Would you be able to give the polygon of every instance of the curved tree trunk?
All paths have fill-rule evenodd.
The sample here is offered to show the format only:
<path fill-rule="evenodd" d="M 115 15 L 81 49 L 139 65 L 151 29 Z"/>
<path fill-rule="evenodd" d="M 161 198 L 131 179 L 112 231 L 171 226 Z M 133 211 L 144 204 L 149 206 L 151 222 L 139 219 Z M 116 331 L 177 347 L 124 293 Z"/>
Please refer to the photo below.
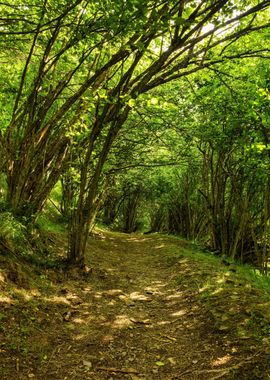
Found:
<path fill-rule="evenodd" d="M 96 215 L 102 201 L 103 195 L 103 191 L 99 192 L 100 181 L 102 176 L 103 167 L 110 152 L 111 147 L 121 127 L 125 121 L 130 110 L 130 106 L 125 106 L 122 111 L 122 106 L 115 105 L 116 114 L 113 114 L 113 120 L 104 141 L 99 157 L 98 161 L 94 169 L 93 175 L 89 178 L 88 172 L 92 164 L 92 154 L 95 146 L 96 138 L 95 128 L 93 128 L 87 151 L 86 151 L 84 163 L 81 168 L 80 179 L 80 190 L 77 201 L 71 216 L 68 227 L 68 262 L 72 265 L 76 265 L 80 266 L 84 265 L 87 240 L 88 240 L 89 233 L 94 223 Z M 96 122 L 97 131 L 102 130 Z"/>

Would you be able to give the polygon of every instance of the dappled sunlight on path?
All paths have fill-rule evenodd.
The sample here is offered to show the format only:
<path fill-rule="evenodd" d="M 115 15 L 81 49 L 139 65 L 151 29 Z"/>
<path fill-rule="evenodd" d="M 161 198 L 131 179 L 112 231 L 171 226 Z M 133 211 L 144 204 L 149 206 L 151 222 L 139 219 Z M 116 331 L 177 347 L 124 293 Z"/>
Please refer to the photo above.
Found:
<path fill-rule="evenodd" d="M 109 233 L 92 237 L 88 247 L 88 266 L 92 269 L 85 278 L 71 277 L 57 287 L 56 292 L 42 297 L 44 315 L 43 334 L 46 339 L 38 341 L 44 346 L 43 359 L 38 367 L 33 368 L 34 379 L 68 380 L 79 379 L 109 380 L 116 379 L 145 380 L 193 380 L 234 379 L 242 368 L 256 360 L 258 353 L 255 342 L 251 340 L 246 344 L 245 340 L 240 341 L 231 333 L 236 326 L 228 328 L 228 316 L 224 314 L 220 302 L 212 311 L 213 304 L 209 305 L 211 296 L 215 303 L 223 294 L 228 276 L 217 274 L 215 279 L 221 294 L 210 293 L 208 279 L 214 275 L 212 267 L 202 269 L 200 263 L 184 252 L 188 247 L 186 241 L 159 235 L 129 235 Z M 227 298 L 225 308 L 232 311 L 230 322 L 244 326 L 245 320 L 240 318 L 234 311 L 241 308 L 237 298 Z M 213 314 L 218 312 L 219 325 Z M 253 344 L 255 349 L 248 347 Z"/>
<path fill-rule="evenodd" d="M 218 369 L 224 372 L 223 368 L 234 363 L 234 359 L 229 348 L 224 345 L 219 334 L 213 334 L 209 327 L 209 318 L 195 296 L 199 293 L 199 289 L 190 288 L 187 284 L 181 284 L 181 276 L 185 277 L 193 271 L 187 258 L 177 257 L 174 263 L 166 251 L 169 243 L 176 250 L 181 251 L 181 241 L 173 241 L 165 237 L 147 236 L 136 235 L 132 236 L 118 234 L 118 237 L 96 238 L 94 245 L 89 244 L 89 265 L 93 267 L 93 278 L 89 278 L 90 286 L 83 288 L 79 296 L 83 301 L 78 305 L 72 305 L 72 297 L 68 296 L 71 303 L 71 313 L 66 323 L 70 338 L 67 349 L 71 355 L 68 365 L 70 369 L 76 367 L 76 376 L 74 372 L 72 378 L 114 379 L 139 379 L 143 380 L 158 379 L 214 379 L 219 374 Z M 52 378 L 58 374 L 51 366 L 46 374 Z M 53 360 L 57 360 L 57 352 Z"/>

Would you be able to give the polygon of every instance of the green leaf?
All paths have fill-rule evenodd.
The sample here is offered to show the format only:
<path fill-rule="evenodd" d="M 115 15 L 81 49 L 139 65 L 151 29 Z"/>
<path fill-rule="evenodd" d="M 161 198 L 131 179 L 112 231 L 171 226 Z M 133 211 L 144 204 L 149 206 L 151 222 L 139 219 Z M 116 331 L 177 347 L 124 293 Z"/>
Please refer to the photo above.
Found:
<path fill-rule="evenodd" d="M 161 361 L 157 361 L 156 363 L 155 361 L 155 365 L 159 366 L 160 367 L 165 365 L 165 363 Z"/>

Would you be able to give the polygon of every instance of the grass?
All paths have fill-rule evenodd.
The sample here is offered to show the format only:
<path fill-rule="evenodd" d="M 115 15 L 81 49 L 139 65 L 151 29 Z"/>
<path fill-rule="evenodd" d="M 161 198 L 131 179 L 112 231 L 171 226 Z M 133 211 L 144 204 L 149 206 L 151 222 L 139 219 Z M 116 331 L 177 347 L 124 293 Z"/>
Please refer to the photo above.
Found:
<path fill-rule="evenodd" d="M 218 334 L 229 333 L 237 340 L 250 339 L 260 343 L 266 342 L 267 348 L 270 344 L 270 278 L 265 276 L 261 275 L 259 271 L 248 265 L 242 265 L 227 258 L 214 255 L 210 252 L 203 252 L 195 244 L 189 244 L 185 240 L 177 238 L 173 238 L 166 248 L 166 256 L 165 260 L 167 268 L 176 264 L 180 274 L 174 280 L 177 287 L 192 292 L 207 311 L 212 321 L 213 328 Z"/>
<path fill-rule="evenodd" d="M 165 260 L 167 268 L 175 265 L 180 274 L 174 279 L 176 286 L 180 289 L 191 293 L 193 298 L 197 298 L 207 316 L 212 327 L 213 333 L 229 335 L 233 340 L 238 341 L 256 342 L 264 347 L 267 351 L 270 346 L 270 277 L 264 276 L 257 270 L 248 265 L 242 265 L 227 258 L 214 255 L 210 252 L 203 252 L 195 244 L 189 244 L 182 239 L 177 238 L 173 238 L 166 248 L 166 255 Z"/>
<path fill-rule="evenodd" d="M 175 258 L 183 256 L 187 257 L 192 260 L 197 262 L 198 261 L 220 275 L 228 276 L 232 277 L 232 273 L 239 280 L 241 280 L 253 286 L 266 292 L 270 292 L 270 275 L 266 276 L 261 274 L 259 270 L 247 264 L 242 264 L 227 257 L 217 256 L 210 252 L 203 252 L 201 248 L 191 243 L 189 247 L 178 251 L 175 250 L 175 247 L 168 247 L 168 252 L 174 254 Z M 178 237 L 174 237 L 177 240 L 175 241 L 184 240 Z M 173 260 L 171 255 L 170 260 Z"/>
<path fill-rule="evenodd" d="M 241 275 L 248 281 L 251 283 L 255 284 L 257 287 L 266 291 L 270 291 L 270 275 L 266 276 L 261 274 L 259 270 L 255 269 L 248 265 L 238 265 L 238 270 L 240 274 Z"/>
<path fill-rule="evenodd" d="M 43 212 L 38 216 L 37 223 L 40 229 L 47 232 L 62 233 L 66 230 L 66 221 L 60 210 L 61 196 L 61 185 L 60 181 L 58 181 L 51 193 L 45 205 Z"/>
<path fill-rule="evenodd" d="M 37 220 L 37 226 L 42 230 L 48 232 L 58 233 L 62 233 L 65 232 L 66 228 L 66 224 L 63 222 L 59 222 L 59 218 L 58 221 L 54 216 L 53 219 L 48 211 L 40 215 Z"/>

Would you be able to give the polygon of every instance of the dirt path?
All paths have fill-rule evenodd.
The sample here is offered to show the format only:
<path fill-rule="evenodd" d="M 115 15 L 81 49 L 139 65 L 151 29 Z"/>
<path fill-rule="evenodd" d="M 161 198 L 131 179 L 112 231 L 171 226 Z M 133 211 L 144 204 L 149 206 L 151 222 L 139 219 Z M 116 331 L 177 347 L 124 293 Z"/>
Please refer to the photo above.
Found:
<path fill-rule="evenodd" d="M 247 315 L 246 304 L 238 299 L 237 284 L 233 284 L 235 292 L 234 299 L 229 297 L 228 289 L 223 288 L 223 294 L 211 297 L 206 293 L 202 296 L 207 279 L 211 274 L 211 266 L 203 268 L 192 257 L 179 254 L 185 247 L 186 243 L 176 239 L 160 236 L 112 234 L 95 236 L 89 247 L 89 266 L 94 268 L 87 277 L 79 280 L 74 275 L 57 285 L 55 293 L 48 296 L 34 296 L 29 302 L 37 308 L 36 313 L 33 317 L 33 328 L 27 337 L 28 351 L 27 355 L 14 357 L 12 362 L 15 367 L 13 377 L 7 374 L 3 379 L 11 379 L 82 380 L 87 379 L 100 380 L 129 379 L 133 380 L 250 379 L 270 379 L 269 363 L 265 348 L 252 336 L 239 337 L 236 333 L 236 327 L 242 326 Z M 24 300 L 26 311 L 29 306 Z M 226 311 L 231 310 L 228 317 Z M 230 287 L 233 281 L 229 279 Z"/>

